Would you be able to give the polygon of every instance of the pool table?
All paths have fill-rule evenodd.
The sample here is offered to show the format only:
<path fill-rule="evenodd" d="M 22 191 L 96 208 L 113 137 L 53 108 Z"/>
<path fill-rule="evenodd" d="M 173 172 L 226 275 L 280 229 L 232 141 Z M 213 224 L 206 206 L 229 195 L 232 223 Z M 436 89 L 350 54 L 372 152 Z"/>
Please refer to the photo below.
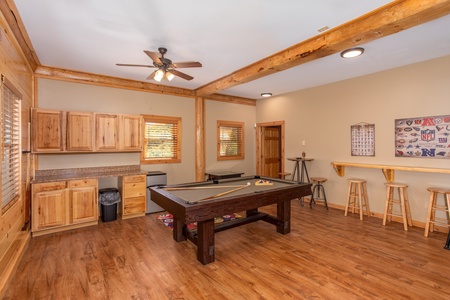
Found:
<path fill-rule="evenodd" d="M 260 220 L 275 225 L 278 233 L 285 234 L 290 233 L 291 205 L 291 200 L 311 195 L 311 184 L 257 176 L 248 176 L 237 178 L 199 182 L 149 188 L 151 193 L 151 200 L 173 215 L 173 237 L 175 241 L 180 242 L 188 239 L 197 245 L 197 259 L 204 265 L 215 261 L 214 233 Z M 214 218 L 240 212 L 245 212 L 245 217 L 217 224 L 214 224 Z M 259 212 L 258 208 L 273 204 L 277 204 L 277 215 L 273 216 L 265 213 Z M 197 222 L 197 228 L 193 230 L 188 229 L 187 224 Z M 266 185 L 255 185 L 256 182 L 268 184 Z"/>

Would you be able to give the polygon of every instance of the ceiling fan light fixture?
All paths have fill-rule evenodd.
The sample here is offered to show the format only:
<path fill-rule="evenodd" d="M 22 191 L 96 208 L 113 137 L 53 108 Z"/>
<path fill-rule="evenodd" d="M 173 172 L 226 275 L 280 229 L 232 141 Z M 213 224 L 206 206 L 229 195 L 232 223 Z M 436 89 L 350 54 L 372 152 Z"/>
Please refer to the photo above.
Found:
<path fill-rule="evenodd" d="M 354 47 L 356 48 L 352 48 L 342 51 L 340 55 L 343 58 L 353 58 L 362 55 L 364 52 L 364 48 L 360 47 Z"/>
<path fill-rule="evenodd" d="M 167 80 L 171 81 L 175 76 L 174 74 L 168 71 L 165 73 L 165 75 L 167 79 Z"/>
<path fill-rule="evenodd" d="M 154 80 L 158 82 L 162 82 L 161 81 L 164 76 L 164 71 L 160 69 L 156 71 L 154 76 Z"/>
<path fill-rule="evenodd" d="M 272 93 L 264 92 L 266 93 L 261 93 L 261 96 L 264 97 L 271 97 L 272 95 Z"/>

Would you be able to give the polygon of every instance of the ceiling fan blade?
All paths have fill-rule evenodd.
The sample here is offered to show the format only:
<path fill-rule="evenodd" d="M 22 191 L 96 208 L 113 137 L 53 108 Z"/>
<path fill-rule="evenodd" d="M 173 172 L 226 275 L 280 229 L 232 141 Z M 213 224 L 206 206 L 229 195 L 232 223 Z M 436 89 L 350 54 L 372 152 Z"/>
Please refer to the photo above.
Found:
<path fill-rule="evenodd" d="M 154 78 L 154 76 L 157 71 L 156 69 L 155 71 L 150 74 L 146 79 L 147 80 L 155 79 Z"/>
<path fill-rule="evenodd" d="M 124 66 L 139 67 L 143 67 L 154 68 L 154 66 L 152 65 L 145 65 L 129 64 L 119 64 L 119 63 L 115 65 L 120 66 Z"/>
<path fill-rule="evenodd" d="M 175 68 L 187 68 L 198 67 L 202 67 L 202 64 L 199 62 L 195 62 L 191 61 L 193 62 L 182 62 L 172 63 L 172 66 Z"/>
<path fill-rule="evenodd" d="M 168 71 L 172 72 L 171 73 L 186 80 L 192 80 L 194 77 L 191 76 L 181 72 L 174 69 L 172 69 Z"/>
<path fill-rule="evenodd" d="M 144 51 L 155 63 L 159 64 L 163 64 L 159 57 L 157 53 L 145 50 Z"/>

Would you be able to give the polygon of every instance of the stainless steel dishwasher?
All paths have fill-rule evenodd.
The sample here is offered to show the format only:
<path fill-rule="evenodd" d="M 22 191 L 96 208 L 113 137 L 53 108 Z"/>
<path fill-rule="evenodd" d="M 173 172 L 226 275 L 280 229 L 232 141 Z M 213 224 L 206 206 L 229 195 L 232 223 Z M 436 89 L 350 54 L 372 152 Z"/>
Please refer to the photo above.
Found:
<path fill-rule="evenodd" d="M 159 171 L 149 171 L 147 174 L 146 184 L 147 186 L 147 193 L 146 195 L 147 199 L 146 208 L 146 212 L 147 214 L 152 213 L 163 211 L 165 210 L 152 201 L 151 200 L 151 194 L 149 188 L 150 187 L 167 185 L 167 177 L 166 173 Z"/>

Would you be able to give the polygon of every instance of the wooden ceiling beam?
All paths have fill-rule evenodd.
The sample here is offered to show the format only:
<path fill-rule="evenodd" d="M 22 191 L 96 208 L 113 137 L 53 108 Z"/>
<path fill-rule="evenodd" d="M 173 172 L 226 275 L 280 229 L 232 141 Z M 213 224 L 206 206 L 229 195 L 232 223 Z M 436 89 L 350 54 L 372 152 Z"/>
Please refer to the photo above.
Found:
<path fill-rule="evenodd" d="M 247 105 L 252 106 L 256 106 L 256 99 L 247 98 L 234 96 L 221 94 L 211 94 L 213 95 L 207 95 L 209 96 L 205 98 L 208 100 L 211 100 L 225 102 L 237 104 Z"/>
<path fill-rule="evenodd" d="M 24 55 L 26 60 L 33 71 L 36 70 L 37 66 L 41 64 L 33 48 L 30 40 L 26 32 L 25 28 L 15 5 L 12 0 L 2 0 L 0 3 L 0 10 L 9 26 L 17 41 Z"/>
<path fill-rule="evenodd" d="M 358 18 L 297 44 L 263 59 L 203 86 L 195 90 L 197 96 L 206 97 L 226 89 L 258 79 L 330 55 L 340 52 L 346 49 L 370 42 L 377 39 L 388 36 L 444 16 L 450 14 L 450 0 L 398 0 L 390 3 Z"/>
<path fill-rule="evenodd" d="M 38 66 L 34 74 L 36 78 L 43 78 L 95 85 L 106 86 L 110 87 L 149 92 L 170 95 L 193 98 L 196 98 L 194 90 L 167 86 L 144 82 L 101 75 L 56 68 L 43 66 Z M 256 106 L 256 100 L 248 98 L 227 95 L 219 94 L 213 94 L 208 97 L 207 100 L 219 101 L 247 105 Z"/>
<path fill-rule="evenodd" d="M 38 66 L 35 72 L 36 77 L 44 78 L 74 82 L 119 88 L 142 91 L 171 95 L 195 98 L 195 92 L 192 90 L 167 86 L 120 78 L 76 71 L 56 68 L 43 66 Z"/>

